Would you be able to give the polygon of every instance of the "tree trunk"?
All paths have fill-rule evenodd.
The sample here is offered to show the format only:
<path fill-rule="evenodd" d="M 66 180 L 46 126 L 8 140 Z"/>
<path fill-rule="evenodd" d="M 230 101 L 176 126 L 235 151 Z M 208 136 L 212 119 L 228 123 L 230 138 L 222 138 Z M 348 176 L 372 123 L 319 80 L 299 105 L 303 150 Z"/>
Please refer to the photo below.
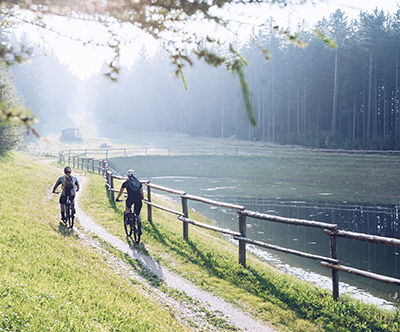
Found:
<path fill-rule="evenodd" d="M 333 99 L 332 118 L 332 125 L 331 129 L 333 135 L 336 131 L 337 113 L 337 109 L 338 89 L 338 52 L 336 48 L 335 53 L 335 57 L 334 76 L 334 82 Z"/>
<path fill-rule="evenodd" d="M 297 133 L 296 131 L 297 135 L 298 136 L 300 132 L 300 102 L 299 98 L 300 100 L 299 94 L 300 94 L 299 90 L 299 86 L 297 84 Z"/>
<path fill-rule="evenodd" d="M 356 134 L 356 95 L 354 96 L 353 111 L 353 139 L 352 138 L 353 143 L 355 142 Z"/>
<path fill-rule="evenodd" d="M 368 96 L 368 101 L 367 110 L 368 108 L 367 116 L 367 120 L 366 137 L 368 141 L 371 137 L 371 125 L 372 105 L 372 65 L 373 59 L 372 52 L 370 53 L 369 70 L 369 77 Z"/>
<path fill-rule="evenodd" d="M 398 133 L 398 123 L 399 103 L 399 60 L 398 62 L 399 55 L 397 51 L 396 58 L 396 78 L 395 105 L 395 113 L 394 117 L 395 129 L 395 136 L 396 142 L 399 136 Z"/>
<path fill-rule="evenodd" d="M 272 142 L 275 143 L 275 71 L 273 66 L 272 86 L 272 123 Z"/>

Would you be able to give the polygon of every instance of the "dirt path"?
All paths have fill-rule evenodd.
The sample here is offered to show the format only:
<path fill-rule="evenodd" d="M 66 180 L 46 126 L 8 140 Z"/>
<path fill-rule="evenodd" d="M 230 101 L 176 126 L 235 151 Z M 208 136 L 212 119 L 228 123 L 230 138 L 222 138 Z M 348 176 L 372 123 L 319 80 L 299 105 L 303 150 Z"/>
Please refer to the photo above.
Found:
<path fill-rule="evenodd" d="M 95 223 L 80 207 L 79 200 L 82 190 L 84 190 L 86 180 L 84 176 L 79 176 L 81 190 L 77 195 L 76 201 L 77 219 L 83 230 L 77 230 L 80 237 L 85 244 L 91 246 L 104 255 L 112 256 L 102 248 L 100 244 L 88 234 L 93 233 L 119 250 L 129 255 L 136 260 L 140 262 L 142 266 L 146 268 L 164 281 L 167 287 L 183 292 L 194 301 L 180 301 L 170 297 L 156 288 L 151 286 L 123 261 L 113 256 L 108 258 L 107 261 L 121 275 L 139 280 L 145 285 L 145 289 L 151 294 L 152 299 L 156 298 L 160 302 L 168 306 L 175 316 L 181 321 L 190 325 L 200 331 L 221 331 L 226 330 L 221 323 L 216 326 L 210 323 L 209 315 L 216 318 L 228 325 L 236 327 L 238 330 L 260 332 L 274 332 L 275 330 L 268 326 L 261 323 L 222 299 L 200 289 L 186 280 L 168 270 L 149 257 L 138 252 L 127 243 L 109 233 L 103 228 Z"/>

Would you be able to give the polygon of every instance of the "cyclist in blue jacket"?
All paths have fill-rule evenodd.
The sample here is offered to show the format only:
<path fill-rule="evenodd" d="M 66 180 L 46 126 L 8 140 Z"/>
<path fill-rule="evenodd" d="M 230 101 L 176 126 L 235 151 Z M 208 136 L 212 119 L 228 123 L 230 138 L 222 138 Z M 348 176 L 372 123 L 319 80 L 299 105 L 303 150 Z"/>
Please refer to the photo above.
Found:
<path fill-rule="evenodd" d="M 128 195 L 126 201 L 125 216 L 130 213 L 131 206 L 134 204 L 134 211 L 140 223 L 141 223 L 141 219 L 140 214 L 142 206 L 142 200 L 144 196 L 143 192 L 142 183 L 136 178 L 134 170 L 131 169 L 127 171 L 127 175 L 128 179 L 123 183 L 115 201 L 119 201 L 119 199 L 123 193 L 125 188 L 126 188 Z"/>

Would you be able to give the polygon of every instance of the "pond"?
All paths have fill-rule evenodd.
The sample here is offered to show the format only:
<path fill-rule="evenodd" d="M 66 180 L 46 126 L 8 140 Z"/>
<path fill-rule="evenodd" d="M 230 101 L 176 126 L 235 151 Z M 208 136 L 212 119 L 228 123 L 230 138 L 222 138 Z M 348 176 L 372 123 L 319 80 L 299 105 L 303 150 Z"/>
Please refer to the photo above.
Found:
<path fill-rule="evenodd" d="M 190 185 L 199 180 L 194 178 L 148 178 L 154 183 L 175 189 L 184 190 L 192 194 L 234 204 L 243 205 L 249 210 L 285 217 L 302 219 L 337 224 L 344 230 L 395 238 L 400 238 L 399 214 L 399 206 L 393 205 L 381 206 L 340 202 L 334 203 L 271 199 L 265 198 L 246 198 L 232 196 L 232 188 L 226 188 L 227 196 L 223 196 L 224 188 L 220 187 L 216 188 L 214 179 L 207 184 L 202 178 L 202 189 Z M 320 229 L 283 224 L 246 218 L 247 232 L 246 237 L 282 247 L 329 257 L 329 237 Z M 400 248 L 339 238 L 338 243 L 338 256 L 343 265 L 396 278 L 400 277 Z M 323 268 L 318 261 L 247 245 L 248 250 L 268 262 L 287 272 L 325 288 L 332 289 L 331 269 Z M 340 293 L 350 293 L 354 296 L 379 305 L 384 305 L 394 297 L 400 290 L 398 286 L 390 285 L 377 281 L 340 272 Z M 217 226 L 238 231 L 238 216 L 236 211 L 223 208 L 219 208 L 202 203 L 189 201 L 189 209 L 195 209 L 207 217 L 214 220 Z M 212 195 L 218 188 L 218 196 Z M 180 201 L 177 196 L 172 196 L 175 200 Z"/>

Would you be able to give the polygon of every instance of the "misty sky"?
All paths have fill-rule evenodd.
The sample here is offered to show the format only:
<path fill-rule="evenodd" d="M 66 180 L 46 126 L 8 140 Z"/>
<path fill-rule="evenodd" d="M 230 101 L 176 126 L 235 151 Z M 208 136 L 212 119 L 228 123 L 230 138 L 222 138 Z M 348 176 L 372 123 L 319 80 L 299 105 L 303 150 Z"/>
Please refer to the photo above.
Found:
<path fill-rule="evenodd" d="M 349 19 L 356 18 L 361 11 L 371 11 L 377 7 L 387 12 L 395 12 L 398 8 L 396 0 L 347 0 L 327 1 L 313 0 L 306 5 L 290 6 L 282 8 L 266 5 L 262 7 L 253 6 L 251 10 L 246 6 L 241 6 L 239 10 L 241 16 L 237 16 L 241 21 L 245 21 L 262 23 L 272 15 L 277 23 L 285 27 L 289 24 L 293 27 L 300 21 L 305 20 L 311 27 L 324 16 L 327 17 L 339 8 L 345 12 Z M 105 47 L 95 47 L 83 46 L 78 42 L 71 41 L 61 37 L 55 38 L 52 36 L 45 39 L 51 39 L 51 47 L 59 58 L 61 62 L 68 64 L 73 72 L 82 78 L 88 77 L 95 72 L 100 70 L 101 65 L 112 57 L 110 50 Z M 129 65 L 133 62 L 138 51 L 144 43 L 150 52 L 154 51 L 157 47 L 157 43 L 153 40 L 147 37 L 141 32 L 137 33 L 137 30 L 126 30 L 125 34 L 130 36 L 135 35 L 139 35 L 134 43 L 124 49 L 122 55 L 122 60 L 124 64 Z M 63 28 L 69 33 L 76 30 L 76 38 L 90 39 L 91 35 L 101 36 L 105 34 L 102 28 L 88 27 L 80 23 L 62 23 Z M 29 29 L 32 40 L 40 40 L 38 32 L 31 28 Z M 55 22 L 55 26 L 60 24 Z"/>

